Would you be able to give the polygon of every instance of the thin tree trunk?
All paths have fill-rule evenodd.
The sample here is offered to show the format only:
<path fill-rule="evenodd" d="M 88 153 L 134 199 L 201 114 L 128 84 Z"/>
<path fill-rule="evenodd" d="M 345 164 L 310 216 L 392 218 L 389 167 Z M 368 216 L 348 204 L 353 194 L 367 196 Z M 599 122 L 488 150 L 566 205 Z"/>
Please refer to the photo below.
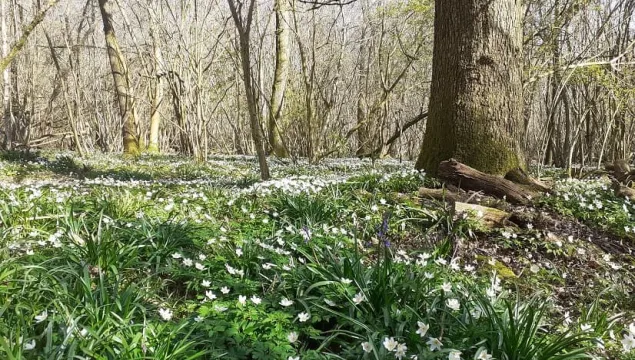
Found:
<path fill-rule="evenodd" d="M 11 104 L 11 95 L 10 70 L 7 65 L 2 71 L 3 75 L 3 119 L 5 136 L 4 140 L 4 148 L 8 149 L 12 149 L 12 127 Z M 1 13 L 2 39 L 2 55 L 3 59 L 7 58 L 9 53 L 9 47 L 7 25 L 6 19 L 7 13 L 6 0 L 0 0 L 2 15 Z"/>
<path fill-rule="evenodd" d="M 283 115 L 284 99 L 288 79 L 289 63 L 289 26 L 288 7 L 287 0 L 275 0 L 276 34 L 276 61 L 270 106 L 268 129 L 269 145 L 273 154 L 279 157 L 288 157 L 289 155 L 287 150 L 283 143 L 281 134 L 283 122 Z"/>
<path fill-rule="evenodd" d="M 119 47 L 115 32 L 113 25 L 112 14 L 112 4 L 110 0 L 99 0 L 99 4 L 101 13 L 107 50 L 116 92 L 120 115 L 122 119 L 122 129 L 123 151 L 125 155 L 136 156 L 140 155 L 139 140 L 136 129 L 137 126 L 135 117 L 133 97 L 131 93 L 130 79 L 123 55 Z"/>
<path fill-rule="evenodd" d="M 241 17 L 242 3 L 238 9 L 233 0 L 227 0 L 231 11 L 233 20 L 239 35 L 239 43 L 244 86 L 246 95 L 249 114 L 251 132 L 258 159 L 262 180 L 268 180 L 270 176 L 264 145 L 264 138 L 258 117 L 257 100 L 253 89 L 251 63 L 250 42 L 250 35 L 255 3 L 256 0 L 250 0 L 249 7 L 245 20 Z"/>
<path fill-rule="evenodd" d="M 63 72 L 52 41 L 50 36 L 47 31 L 45 35 L 50 52 L 61 83 L 64 100 L 69 123 L 71 130 L 75 147 L 81 157 L 85 157 L 85 152 L 79 137 L 77 126 L 77 122 L 71 104 L 69 93 L 69 88 L 66 79 L 66 74 Z"/>
<path fill-rule="evenodd" d="M 152 33 L 154 57 L 155 77 L 155 86 L 152 101 L 148 152 L 153 153 L 159 153 L 159 135 L 161 118 L 160 111 L 160 107 L 163 101 L 163 83 L 164 76 L 162 66 L 162 52 L 155 38 L 154 31 Z"/>

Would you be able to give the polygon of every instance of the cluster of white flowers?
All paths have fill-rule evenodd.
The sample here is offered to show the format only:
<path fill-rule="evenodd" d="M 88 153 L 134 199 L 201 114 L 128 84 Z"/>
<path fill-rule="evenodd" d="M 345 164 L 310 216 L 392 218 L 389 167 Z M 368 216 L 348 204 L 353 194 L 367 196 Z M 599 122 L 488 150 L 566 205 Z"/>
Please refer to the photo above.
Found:
<path fill-rule="evenodd" d="M 307 176 L 297 176 L 295 177 L 291 177 L 278 179 L 257 183 L 241 191 L 241 195 L 248 194 L 255 194 L 261 196 L 267 196 L 279 191 L 280 192 L 291 195 L 308 194 L 314 194 L 318 193 L 329 186 L 345 182 L 349 178 L 340 176 L 329 178 L 323 178 Z"/>

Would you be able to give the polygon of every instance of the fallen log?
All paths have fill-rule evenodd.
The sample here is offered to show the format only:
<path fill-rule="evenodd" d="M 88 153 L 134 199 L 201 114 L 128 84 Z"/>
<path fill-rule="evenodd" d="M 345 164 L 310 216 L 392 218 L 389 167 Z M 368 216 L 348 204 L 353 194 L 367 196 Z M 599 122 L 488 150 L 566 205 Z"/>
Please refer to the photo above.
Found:
<path fill-rule="evenodd" d="M 465 192 L 459 193 L 445 188 L 441 189 L 437 189 L 425 188 L 423 187 L 419 189 L 419 197 L 423 199 L 429 199 L 441 201 L 445 201 L 453 203 L 460 201 L 464 201 L 469 197 Z"/>
<path fill-rule="evenodd" d="M 501 210 L 497 209 L 474 204 L 470 204 L 459 202 L 455 202 L 455 213 L 457 214 L 466 213 L 475 220 L 479 222 L 483 226 L 490 229 L 498 227 L 503 227 L 511 214 Z"/>
<path fill-rule="evenodd" d="M 527 186 L 529 188 L 539 192 L 550 192 L 551 190 L 549 187 L 540 181 L 533 178 L 526 173 L 523 169 L 519 168 L 512 170 L 505 175 L 505 179 L 512 181 L 512 182 Z"/>
<path fill-rule="evenodd" d="M 441 162 L 438 170 L 438 174 L 441 179 L 464 190 L 482 191 L 486 194 L 498 197 L 503 198 L 512 203 L 526 205 L 533 199 L 537 197 L 540 193 L 532 190 L 527 186 L 515 183 L 502 177 L 486 174 L 459 162 L 454 159 Z"/>
<path fill-rule="evenodd" d="M 616 196 L 626 198 L 632 201 L 635 201 L 635 189 L 629 187 L 624 185 L 619 181 L 613 177 L 611 177 L 612 183 L 612 187 Z"/>
<path fill-rule="evenodd" d="M 635 170 L 631 170 L 628 160 L 624 159 L 620 159 L 615 161 L 612 163 L 606 164 L 605 167 L 606 171 L 610 172 L 613 177 L 620 183 L 629 187 L 635 178 Z"/>

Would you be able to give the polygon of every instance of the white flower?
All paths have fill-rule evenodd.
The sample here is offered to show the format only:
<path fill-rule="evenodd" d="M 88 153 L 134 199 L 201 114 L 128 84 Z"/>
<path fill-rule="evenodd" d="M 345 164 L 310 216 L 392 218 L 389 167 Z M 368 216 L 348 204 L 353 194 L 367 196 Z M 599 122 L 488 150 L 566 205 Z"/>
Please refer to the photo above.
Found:
<path fill-rule="evenodd" d="M 530 267 L 530 271 L 535 274 L 539 272 L 540 271 L 540 267 L 536 264 L 532 264 Z"/>
<path fill-rule="evenodd" d="M 341 278 L 340 280 L 343 284 L 348 285 L 352 283 L 352 280 L 350 279 L 345 278 Z"/>
<path fill-rule="evenodd" d="M 385 337 L 383 343 L 382 343 L 385 348 L 390 352 L 391 352 L 397 347 L 398 343 L 392 336 L 391 338 Z"/>
<path fill-rule="evenodd" d="M 206 259 L 206 255 L 202 254 L 201 254 L 198 256 L 199 260 L 204 261 Z"/>
<path fill-rule="evenodd" d="M 243 255 L 243 251 L 242 248 L 236 248 L 235 252 L 238 257 L 242 256 Z"/>
<path fill-rule="evenodd" d="M 211 290 L 207 290 L 205 294 L 207 298 L 210 298 L 208 299 L 213 300 L 217 298 L 217 297 Z"/>
<path fill-rule="evenodd" d="M 296 356 L 296 357 L 289 356 L 287 360 L 300 360 L 300 356 Z"/>
<path fill-rule="evenodd" d="M 243 295 L 240 295 L 238 301 L 241 305 L 245 305 L 246 303 L 247 297 Z"/>
<path fill-rule="evenodd" d="M 254 295 L 254 296 L 251 297 L 251 301 L 256 305 L 258 305 L 262 302 L 261 298 L 258 297 Z"/>
<path fill-rule="evenodd" d="M 475 359 L 478 360 L 489 360 L 493 359 L 493 356 L 489 354 L 488 355 L 487 349 L 483 348 L 481 348 L 477 351 Z"/>
<path fill-rule="evenodd" d="M 631 335 L 635 336 L 635 323 L 631 323 L 629 326 L 628 332 L 629 331 Z"/>
<path fill-rule="evenodd" d="M 401 359 L 406 356 L 407 347 L 406 344 L 398 344 L 395 350 L 395 356 L 396 358 Z"/>
<path fill-rule="evenodd" d="M 203 280 L 201 284 L 203 288 L 204 287 L 209 287 L 211 286 L 211 282 L 207 280 Z"/>
<path fill-rule="evenodd" d="M 430 346 L 430 351 L 433 351 L 440 350 L 443 345 L 439 339 L 430 337 L 426 344 Z"/>
<path fill-rule="evenodd" d="M 195 268 L 198 270 L 203 271 L 205 270 L 205 266 L 197 262 L 195 265 Z"/>
<path fill-rule="evenodd" d="M 451 309 L 455 311 L 458 311 L 460 308 L 460 304 L 458 300 L 456 299 L 449 299 L 446 301 L 446 305 Z"/>
<path fill-rule="evenodd" d="M 379 208 L 378 207 L 377 205 L 372 205 L 371 207 L 371 211 L 376 212 L 377 212 Z"/>
<path fill-rule="evenodd" d="M 215 310 L 219 312 L 223 312 L 227 310 L 229 308 L 216 304 L 214 307 Z"/>
<path fill-rule="evenodd" d="M 363 342 L 361 345 L 364 352 L 369 353 L 372 351 L 372 346 L 370 342 Z"/>
<path fill-rule="evenodd" d="M 624 351 L 627 353 L 634 349 L 635 349 L 635 335 L 631 334 L 627 334 L 629 335 L 624 335 L 624 337 L 622 341 L 621 341 Z"/>
<path fill-rule="evenodd" d="M 289 298 L 283 298 L 279 303 L 281 306 L 286 307 L 293 305 L 294 303 L 293 301 L 288 299 Z"/>
<path fill-rule="evenodd" d="M 486 290 L 486 295 L 491 298 L 496 298 L 496 291 L 492 287 L 488 287 Z"/>
<path fill-rule="evenodd" d="M 298 339 L 298 334 L 296 332 L 292 332 L 287 335 L 288 342 L 295 343 Z"/>
<path fill-rule="evenodd" d="M 227 287 L 223 287 L 220 289 L 221 293 L 226 294 L 228 294 L 230 291 L 231 290 Z"/>
<path fill-rule="evenodd" d="M 441 287 L 445 293 L 450 292 L 452 291 L 452 284 L 447 282 L 445 282 Z"/>
<path fill-rule="evenodd" d="M 572 323 L 572 320 L 570 316 L 570 312 L 566 311 L 564 315 L 564 319 L 563 322 L 566 327 Z"/>
<path fill-rule="evenodd" d="M 48 314 L 47 310 L 42 311 L 39 315 L 35 316 L 35 319 L 36 323 L 40 323 L 44 321 L 48 318 Z"/>
<path fill-rule="evenodd" d="M 418 329 L 416 332 L 416 334 L 421 335 L 419 336 L 424 337 L 429 329 L 429 325 L 424 323 L 420 321 L 417 322 Z"/>
<path fill-rule="evenodd" d="M 579 327 L 581 327 L 581 331 L 584 332 L 592 332 L 593 330 L 592 326 L 589 324 L 583 324 Z"/>
<path fill-rule="evenodd" d="M 433 274 L 429 272 L 425 272 L 424 275 L 425 278 L 428 279 L 432 279 L 434 278 L 434 274 Z"/>
<path fill-rule="evenodd" d="M 198 316 L 194 318 L 194 321 L 197 322 L 202 322 L 204 318 L 200 316 Z"/>
<path fill-rule="evenodd" d="M 333 301 L 329 299 L 327 299 L 325 298 L 324 300 L 327 305 L 332 306 L 336 306 L 337 304 Z"/>
<path fill-rule="evenodd" d="M 304 312 L 298 314 L 298 320 L 301 322 L 305 322 L 310 319 L 310 315 L 308 313 Z"/>
<path fill-rule="evenodd" d="M 23 345 L 23 349 L 26 351 L 33 350 L 35 348 L 36 344 L 35 340 L 33 338 L 32 340 L 28 342 Z"/>
<path fill-rule="evenodd" d="M 162 308 L 160 309 L 159 310 L 159 314 L 163 320 L 168 321 L 172 319 L 173 315 L 172 311 L 169 309 Z"/>
<path fill-rule="evenodd" d="M 183 261 L 183 265 L 187 267 L 189 267 L 193 265 L 193 261 L 192 260 L 188 258 L 184 258 Z"/>
<path fill-rule="evenodd" d="M 365 299 L 365 297 L 363 293 L 359 292 L 353 298 L 353 302 L 357 305 L 364 301 Z"/>
<path fill-rule="evenodd" d="M 448 358 L 448 360 L 461 360 L 461 354 L 463 354 L 459 351 L 453 350 L 449 353 Z"/>

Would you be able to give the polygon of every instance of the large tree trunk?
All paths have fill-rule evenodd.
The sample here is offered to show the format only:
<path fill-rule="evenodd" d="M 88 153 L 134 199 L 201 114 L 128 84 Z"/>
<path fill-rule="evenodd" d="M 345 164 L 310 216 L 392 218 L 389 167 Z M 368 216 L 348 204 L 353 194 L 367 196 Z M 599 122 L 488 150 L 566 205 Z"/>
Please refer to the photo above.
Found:
<path fill-rule="evenodd" d="M 131 91 L 130 81 L 128 72 L 123 55 L 119 47 L 113 25 L 112 14 L 112 2 L 109 0 L 99 0 L 99 4 L 102 18 L 105 38 L 110 65 L 115 87 L 120 114 L 123 126 L 122 127 L 123 151 L 125 155 L 136 156 L 140 155 L 139 140 L 136 129 L 137 125 L 134 113 L 134 103 Z"/>
<path fill-rule="evenodd" d="M 427 127 L 421 151 L 416 167 L 436 176 L 440 161 L 453 158 L 484 172 L 492 174 L 504 174 L 513 169 L 524 166 L 519 145 L 518 136 L 522 130 L 522 11 L 520 0 L 436 0 L 435 5 L 435 29 L 431 94 Z"/>
<path fill-rule="evenodd" d="M 283 121 L 283 114 L 284 98 L 288 79 L 289 63 L 289 28 L 288 7 L 287 0 L 275 0 L 276 32 L 276 62 L 272 92 L 270 103 L 270 109 L 268 127 L 269 146 L 275 155 L 281 157 L 289 157 L 288 152 L 282 141 L 281 132 Z"/>

